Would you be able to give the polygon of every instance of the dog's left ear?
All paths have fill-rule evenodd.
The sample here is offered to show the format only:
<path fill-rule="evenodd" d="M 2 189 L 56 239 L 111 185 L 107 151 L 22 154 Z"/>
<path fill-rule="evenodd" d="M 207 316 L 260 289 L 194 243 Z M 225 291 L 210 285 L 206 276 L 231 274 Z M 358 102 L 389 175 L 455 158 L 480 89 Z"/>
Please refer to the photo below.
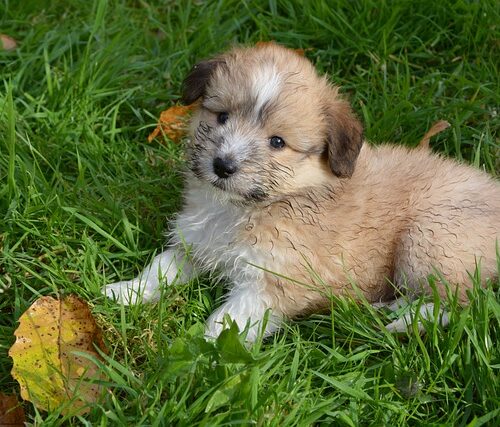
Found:
<path fill-rule="evenodd" d="M 181 102 L 187 105 L 192 103 L 205 94 L 206 86 L 208 85 L 210 78 L 217 67 L 224 63 L 223 59 L 214 58 L 214 59 L 202 61 L 195 65 L 191 70 L 183 82 L 182 87 L 182 93 Z"/>
<path fill-rule="evenodd" d="M 351 177 L 355 169 L 356 161 L 363 143 L 363 129 L 361 124 L 354 114 L 350 105 L 347 101 L 338 99 L 326 101 L 324 108 L 327 124 L 327 134 L 326 138 L 327 146 L 328 161 L 330 168 L 335 175 L 342 178 L 347 177 Z"/>

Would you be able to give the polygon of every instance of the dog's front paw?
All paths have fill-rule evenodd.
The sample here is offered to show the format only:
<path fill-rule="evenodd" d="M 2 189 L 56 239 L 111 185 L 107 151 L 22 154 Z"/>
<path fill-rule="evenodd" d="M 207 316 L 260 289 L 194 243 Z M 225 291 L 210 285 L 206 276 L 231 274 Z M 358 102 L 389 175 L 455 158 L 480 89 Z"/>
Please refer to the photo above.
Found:
<path fill-rule="evenodd" d="M 106 285 L 102 290 L 102 293 L 111 299 L 117 300 L 125 305 L 133 305 L 142 302 L 153 302 L 159 299 L 159 294 L 157 286 L 152 286 L 146 281 L 141 281 L 137 278 L 132 280 L 118 282 Z"/>
<path fill-rule="evenodd" d="M 242 313 L 235 312 L 228 309 L 227 305 L 222 305 L 209 317 L 206 324 L 205 335 L 206 339 L 216 339 L 221 333 L 225 329 L 229 328 L 231 321 L 235 321 L 241 333 L 247 327 L 246 342 L 253 342 L 257 339 L 262 322 L 253 320 L 249 317 Z"/>
<path fill-rule="evenodd" d="M 217 319 L 213 318 L 213 314 L 209 318 L 206 323 L 205 330 L 205 338 L 209 340 L 215 340 L 220 334 L 223 331 L 224 327 L 224 322 L 223 318 Z"/>
<path fill-rule="evenodd" d="M 240 304 L 230 299 L 216 310 L 208 319 L 206 324 L 205 335 L 206 339 L 214 339 L 218 337 L 223 330 L 228 328 L 233 320 L 236 324 L 241 332 L 246 331 L 245 339 L 248 343 L 252 343 L 256 341 L 259 336 L 267 337 L 280 328 L 281 316 L 274 314 L 263 306 L 259 306 L 259 304 L 249 305 Z"/>

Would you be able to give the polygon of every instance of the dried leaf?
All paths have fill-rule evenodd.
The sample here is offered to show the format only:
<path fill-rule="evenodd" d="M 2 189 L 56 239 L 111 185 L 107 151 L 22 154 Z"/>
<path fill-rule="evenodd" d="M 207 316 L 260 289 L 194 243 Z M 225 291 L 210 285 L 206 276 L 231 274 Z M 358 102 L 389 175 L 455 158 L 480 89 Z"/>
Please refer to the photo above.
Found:
<path fill-rule="evenodd" d="M 256 42 L 255 47 L 259 48 L 268 46 L 269 45 L 275 45 L 276 43 L 276 42 L 272 40 L 270 41 L 260 41 Z"/>
<path fill-rule="evenodd" d="M 0 48 L 1 48 L 8 51 L 13 50 L 17 48 L 17 44 L 16 40 L 9 36 L 4 34 L 0 34 Z"/>
<path fill-rule="evenodd" d="M 101 387 L 92 381 L 103 379 L 96 365 L 82 354 L 99 358 L 94 346 L 104 349 L 100 331 L 86 303 L 75 296 L 69 296 L 60 301 L 50 297 L 43 297 L 34 302 L 30 308 L 19 318 L 19 328 L 15 331 L 16 341 L 9 351 L 14 363 L 11 374 L 21 385 L 21 397 L 32 402 L 37 407 L 44 410 L 50 410 L 64 403 L 69 403 L 65 413 L 80 414 L 87 412 L 89 404 L 96 401 L 101 393 Z"/>
<path fill-rule="evenodd" d="M 255 44 L 255 47 L 264 47 L 268 45 L 274 45 L 277 43 L 274 41 L 260 41 Z M 298 49 L 292 49 L 294 52 L 301 56 L 305 56 L 305 52 L 313 49 L 311 48 L 304 49 L 300 48 L 296 48 Z"/>
<path fill-rule="evenodd" d="M 0 392 L 0 427 L 15 426 L 24 426 L 25 419 L 25 415 L 24 410 L 18 401 L 16 396 L 12 395 L 7 395 Z"/>
<path fill-rule="evenodd" d="M 418 147 L 428 149 L 429 147 L 429 143 L 431 138 L 441 132 L 450 127 L 450 125 L 447 121 L 441 120 L 432 125 L 432 126 L 426 133 L 420 142 L 419 141 Z"/>
<path fill-rule="evenodd" d="M 194 108 L 196 104 L 191 104 L 187 106 L 173 106 L 161 113 L 158 125 L 152 133 L 148 137 L 149 143 L 161 133 L 165 135 L 174 142 L 179 142 L 182 137 L 187 133 L 187 122 L 190 114 Z"/>

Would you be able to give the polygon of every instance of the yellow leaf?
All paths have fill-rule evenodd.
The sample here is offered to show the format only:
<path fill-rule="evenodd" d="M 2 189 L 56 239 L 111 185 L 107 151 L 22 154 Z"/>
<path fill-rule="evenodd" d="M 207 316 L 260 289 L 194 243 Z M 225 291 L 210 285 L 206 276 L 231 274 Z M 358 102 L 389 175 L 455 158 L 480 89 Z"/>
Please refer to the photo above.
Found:
<path fill-rule="evenodd" d="M 187 133 L 187 122 L 189 115 L 194 108 L 196 104 L 191 104 L 187 106 L 173 106 L 161 113 L 158 125 L 152 133 L 148 137 L 149 143 L 161 133 L 165 134 L 169 138 L 175 142 L 179 142 L 182 137 Z"/>
<path fill-rule="evenodd" d="M 19 318 L 19 328 L 15 331 L 16 341 L 8 352 L 14 362 L 11 374 L 20 384 L 22 398 L 30 401 L 40 409 L 51 410 L 64 403 L 68 404 L 65 413 L 80 414 L 89 411 L 89 404 L 96 401 L 101 393 L 101 387 L 93 381 L 103 379 L 97 367 L 87 358 L 80 355 L 75 352 L 99 358 L 95 350 L 95 345 L 105 351 L 100 332 L 86 303 L 75 296 L 69 296 L 60 301 L 50 297 L 43 297 L 34 302 L 30 308 Z"/>

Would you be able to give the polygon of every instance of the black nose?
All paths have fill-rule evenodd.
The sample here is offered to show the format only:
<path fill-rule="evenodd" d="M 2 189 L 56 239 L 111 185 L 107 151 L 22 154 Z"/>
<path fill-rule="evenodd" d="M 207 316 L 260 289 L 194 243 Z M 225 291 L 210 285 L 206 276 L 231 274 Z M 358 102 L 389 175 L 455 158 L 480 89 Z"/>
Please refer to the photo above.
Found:
<path fill-rule="evenodd" d="M 233 174 L 238 170 L 234 161 L 228 158 L 223 159 L 219 157 L 216 157 L 213 162 L 213 168 L 216 175 L 221 178 L 227 178 Z"/>

